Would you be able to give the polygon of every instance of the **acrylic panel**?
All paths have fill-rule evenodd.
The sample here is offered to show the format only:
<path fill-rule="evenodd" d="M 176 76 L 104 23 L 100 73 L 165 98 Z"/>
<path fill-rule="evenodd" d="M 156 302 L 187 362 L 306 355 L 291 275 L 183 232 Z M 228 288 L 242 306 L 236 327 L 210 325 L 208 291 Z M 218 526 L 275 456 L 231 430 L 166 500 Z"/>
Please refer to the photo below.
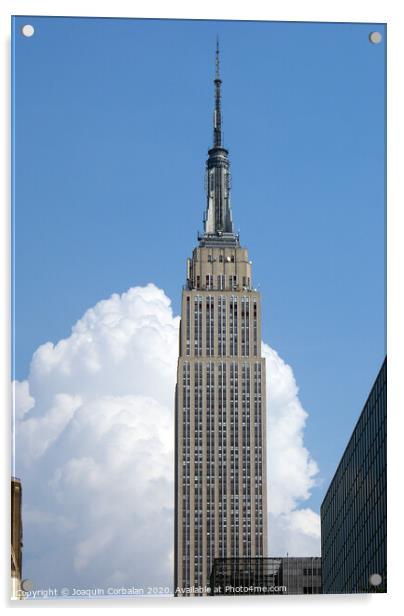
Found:
<path fill-rule="evenodd" d="M 272 595 L 387 592 L 386 535 L 386 344 L 385 335 L 386 87 L 386 24 L 47 17 L 20 16 L 12 18 L 13 422 L 11 576 L 14 599 L 135 599 L 140 596 L 181 597 L 254 594 Z"/>

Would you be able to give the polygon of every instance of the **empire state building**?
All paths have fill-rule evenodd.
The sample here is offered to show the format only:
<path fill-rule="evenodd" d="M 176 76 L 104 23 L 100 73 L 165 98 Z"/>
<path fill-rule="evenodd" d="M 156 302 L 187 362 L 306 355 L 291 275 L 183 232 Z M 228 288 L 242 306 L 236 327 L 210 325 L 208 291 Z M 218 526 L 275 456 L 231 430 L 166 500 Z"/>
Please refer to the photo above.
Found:
<path fill-rule="evenodd" d="M 266 420 L 265 379 L 265 359 L 261 357 L 261 315 L 260 294 L 252 285 L 252 269 L 246 248 L 241 246 L 239 236 L 234 231 L 230 199 L 230 165 L 227 150 L 222 143 L 221 86 L 219 63 L 219 49 L 217 45 L 216 53 L 215 98 L 213 122 L 213 146 L 209 150 L 206 165 L 206 209 L 204 217 L 204 231 L 187 262 L 187 279 L 183 289 L 177 375 L 175 421 L 175 595 L 180 596 L 205 595 L 214 558 L 252 558 L 267 556 Z"/>

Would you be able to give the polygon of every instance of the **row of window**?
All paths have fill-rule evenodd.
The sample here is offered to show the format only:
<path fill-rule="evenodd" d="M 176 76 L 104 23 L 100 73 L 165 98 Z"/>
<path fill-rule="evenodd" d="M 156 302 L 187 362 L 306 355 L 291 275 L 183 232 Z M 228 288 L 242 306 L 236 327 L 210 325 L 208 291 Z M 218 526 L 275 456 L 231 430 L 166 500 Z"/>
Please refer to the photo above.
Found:
<path fill-rule="evenodd" d="M 242 276 L 240 280 L 236 274 L 227 275 L 219 274 L 215 278 L 213 274 L 206 274 L 204 279 L 202 282 L 200 275 L 196 275 L 195 286 L 196 290 L 238 290 L 240 286 L 245 290 L 251 290 L 251 282 L 250 277 Z"/>
<path fill-rule="evenodd" d="M 183 545 L 182 549 L 184 556 L 182 567 L 182 571 L 183 583 L 189 585 L 190 577 L 190 484 L 190 467 L 187 463 L 184 468 L 184 479 L 183 522 Z M 190 390 L 189 386 L 190 382 L 190 364 L 184 364 L 183 369 L 183 409 L 184 427 L 183 427 L 185 439 L 183 445 L 183 450 L 186 457 L 190 456 Z"/>
<path fill-rule="evenodd" d="M 253 489 L 256 496 L 256 531 L 251 539 L 251 514 L 250 499 L 251 484 L 250 441 L 250 394 L 253 386 L 256 412 L 261 411 L 261 363 L 253 366 L 247 363 L 240 367 L 236 362 L 220 364 L 196 362 L 191 369 L 189 362 L 183 364 L 183 412 L 184 424 L 183 459 L 184 471 L 182 488 L 184 492 L 183 525 L 184 548 L 186 557 L 183 562 L 184 581 L 189 580 L 190 570 L 189 554 L 191 521 L 189 508 L 190 504 L 189 497 L 190 490 L 194 490 L 195 510 L 192 515 L 194 527 L 194 549 L 198 557 L 192 568 L 194 582 L 200 584 L 203 576 L 201 553 L 203 549 L 203 540 L 202 491 L 206 490 L 209 513 L 207 517 L 207 557 L 211 563 L 217 546 L 225 556 L 227 549 L 229 527 L 237 530 L 231 549 L 236 556 L 239 552 L 239 539 L 243 546 L 244 554 L 251 555 L 251 541 L 253 540 L 256 553 L 262 552 L 262 476 L 256 476 Z M 231 519 L 227 519 L 226 501 L 227 452 L 231 450 L 231 457 L 237 464 L 231 473 L 231 480 L 238 493 L 239 485 L 237 449 L 232 443 L 235 434 L 238 440 L 238 408 L 233 406 L 230 436 L 227 435 L 226 415 L 228 411 L 226 407 L 226 397 L 229 389 L 234 403 L 236 399 L 234 387 L 238 387 L 240 370 L 242 393 L 241 397 L 243 426 L 242 434 L 245 450 L 240 449 L 240 458 L 243 462 L 240 506 L 231 507 Z M 218 410 L 217 439 L 222 455 L 218 454 L 218 469 L 214 467 L 215 409 L 214 404 L 215 384 L 219 401 Z M 219 502 L 220 522 L 215 537 L 215 512 L 213 506 L 215 495 L 213 484 L 215 478 L 220 491 Z M 191 382 L 193 386 L 195 415 L 194 428 L 191 437 L 190 428 L 190 402 Z M 204 480 L 202 471 L 203 457 L 203 438 L 207 440 L 206 457 L 208 481 Z M 262 443 L 255 445 L 255 466 L 262 468 Z M 196 447 L 194 473 L 190 473 L 191 451 L 191 438 Z M 203 404 L 202 395 L 204 383 L 206 387 L 206 413 L 202 411 Z M 251 371 L 258 382 L 250 385 Z M 259 429 L 255 421 L 254 425 L 255 435 Z M 244 521 L 240 528 L 240 520 L 243 515 Z"/>
<path fill-rule="evenodd" d="M 321 568 L 303 568 L 303 575 L 306 576 L 321 576 Z"/>
<path fill-rule="evenodd" d="M 243 296 L 241 300 L 241 310 L 239 310 L 239 299 L 236 295 L 229 298 L 225 296 L 216 297 L 208 295 L 203 302 L 202 296 L 195 296 L 192 306 L 190 297 L 186 296 L 185 321 L 186 356 L 193 353 L 197 356 L 205 355 L 210 356 L 215 355 L 215 322 L 217 318 L 217 355 L 222 356 L 237 356 L 239 352 L 239 330 L 241 330 L 241 337 L 240 352 L 242 356 L 250 356 L 250 345 L 252 345 L 253 355 L 257 355 L 259 350 L 258 337 L 258 311 L 256 297 L 251 302 L 249 297 Z M 204 315 L 205 321 L 205 331 L 204 336 L 202 325 Z M 250 314 L 250 303 L 252 304 L 252 314 Z"/>

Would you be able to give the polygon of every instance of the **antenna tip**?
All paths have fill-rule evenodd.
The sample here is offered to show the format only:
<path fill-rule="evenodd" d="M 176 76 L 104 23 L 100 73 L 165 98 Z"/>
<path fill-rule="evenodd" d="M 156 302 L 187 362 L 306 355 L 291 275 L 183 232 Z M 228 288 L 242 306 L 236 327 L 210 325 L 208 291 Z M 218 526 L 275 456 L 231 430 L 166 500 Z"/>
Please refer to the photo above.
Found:
<path fill-rule="evenodd" d="M 219 47 L 219 36 L 217 33 L 216 42 L 216 79 L 220 79 L 220 66 Z"/>

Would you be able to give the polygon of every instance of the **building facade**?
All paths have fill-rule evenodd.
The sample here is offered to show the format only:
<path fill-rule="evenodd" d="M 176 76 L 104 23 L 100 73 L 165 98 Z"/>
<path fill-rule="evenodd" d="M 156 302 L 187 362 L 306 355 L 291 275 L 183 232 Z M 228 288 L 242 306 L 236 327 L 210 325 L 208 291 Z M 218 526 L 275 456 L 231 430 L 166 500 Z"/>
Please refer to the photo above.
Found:
<path fill-rule="evenodd" d="M 387 359 L 385 359 L 334 476 L 321 506 L 322 559 L 323 563 L 323 593 L 356 593 L 377 591 L 387 592 L 387 563 L 386 550 L 387 516 L 386 473 Z"/>
<path fill-rule="evenodd" d="M 11 479 L 11 599 L 21 599 L 21 587 L 22 565 L 22 539 L 23 535 L 22 526 L 22 488 L 20 479 L 13 477 Z"/>
<path fill-rule="evenodd" d="M 271 557 L 267 558 L 215 559 L 210 580 L 210 596 L 221 595 L 230 595 L 283 594 L 287 595 L 298 594 L 322 594 L 322 572 L 321 557 Z"/>
<path fill-rule="evenodd" d="M 221 113 L 221 81 L 219 71 L 219 51 L 217 47 L 216 54 L 215 100 L 213 128 L 213 146 L 209 150 L 206 165 L 206 182 L 207 204 L 204 219 L 204 232 L 198 238 L 198 244 L 187 264 L 187 280 L 183 288 L 176 393 L 175 436 L 175 595 L 180 596 L 206 595 L 214 558 L 265 556 L 267 551 L 266 432 L 265 361 L 261 356 L 261 315 L 260 294 L 252 285 L 252 269 L 247 250 L 240 245 L 239 236 L 234 232 L 230 201 L 230 166 L 227 149 L 222 144 Z"/>

